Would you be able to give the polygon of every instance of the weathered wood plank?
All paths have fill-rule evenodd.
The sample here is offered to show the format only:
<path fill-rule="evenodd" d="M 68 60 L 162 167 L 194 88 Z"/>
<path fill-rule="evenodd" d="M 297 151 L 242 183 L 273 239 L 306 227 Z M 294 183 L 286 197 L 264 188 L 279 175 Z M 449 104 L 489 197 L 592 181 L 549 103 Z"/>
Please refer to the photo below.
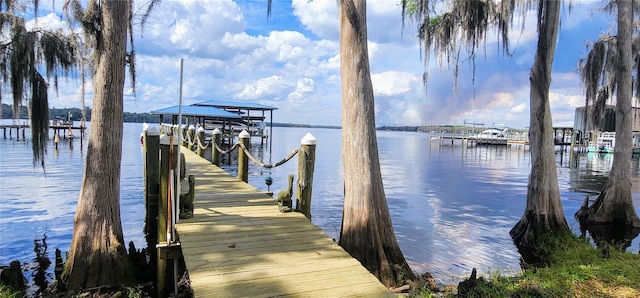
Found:
<path fill-rule="evenodd" d="M 275 199 L 240 181 L 186 149 L 185 156 L 188 174 L 196 176 L 194 208 L 194 218 L 179 221 L 177 228 L 186 265 L 194 293 L 198 297 L 395 297 L 371 274 L 333 241 L 318 227 L 314 225 L 301 213 L 279 213 Z"/>

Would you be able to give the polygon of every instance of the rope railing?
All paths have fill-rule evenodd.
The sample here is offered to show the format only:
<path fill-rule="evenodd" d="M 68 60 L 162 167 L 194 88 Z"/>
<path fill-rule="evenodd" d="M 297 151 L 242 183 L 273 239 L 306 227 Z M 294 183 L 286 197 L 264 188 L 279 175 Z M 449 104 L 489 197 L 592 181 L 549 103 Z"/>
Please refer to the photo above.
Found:
<path fill-rule="evenodd" d="M 256 159 L 248 150 L 243 143 L 238 142 L 237 144 L 240 144 L 240 148 L 241 147 L 246 150 L 245 153 L 250 160 L 251 160 L 257 165 L 264 168 L 269 169 L 277 167 L 287 162 L 292 158 L 299 152 L 299 148 L 294 149 L 292 152 L 283 159 L 278 162 L 274 164 L 265 164 L 262 162 Z"/>
<path fill-rule="evenodd" d="M 212 142 L 209 142 L 206 146 L 202 144 L 201 139 L 199 136 L 199 134 L 197 134 L 196 137 L 196 141 L 198 146 L 201 150 L 205 150 L 206 149 L 210 147 L 208 146 L 210 146 Z"/>
<path fill-rule="evenodd" d="M 228 150 L 226 150 L 226 151 L 219 147 L 219 145 L 215 143 L 213 143 L 216 150 L 222 154 L 223 155 L 225 155 L 233 151 L 238 147 L 240 146 L 239 144 L 241 143 L 237 142 Z"/>
<path fill-rule="evenodd" d="M 189 148 L 192 148 L 194 144 L 195 144 L 197 140 L 192 140 L 192 135 L 189 130 L 187 130 L 186 137 L 187 137 L 186 140 Z M 196 139 L 197 139 L 197 137 L 193 138 Z"/>
<path fill-rule="evenodd" d="M 204 149 L 212 148 L 212 163 L 219 167 L 220 155 L 226 155 L 239 148 L 238 161 L 238 180 L 248 182 L 248 164 L 249 160 L 258 166 L 266 169 L 270 169 L 278 167 L 290 161 L 294 156 L 298 156 L 297 182 L 296 211 L 302 212 L 309 219 L 311 219 L 311 197 L 315 159 L 316 139 L 309 133 L 302 138 L 300 147 L 293 150 L 284 159 L 272 164 L 267 164 L 259 160 L 249 151 L 250 135 L 245 131 L 239 134 L 239 140 L 232 145 L 228 150 L 223 150 L 220 146 L 220 141 L 221 134 L 219 130 L 215 130 L 210 141 L 205 145 L 204 131 L 198 131 L 197 135 L 192 135 L 188 132 L 185 132 L 185 126 L 179 127 L 176 125 L 165 124 L 160 126 L 162 132 L 168 135 L 172 135 L 177 136 L 179 132 L 183 132 L 182 145 L 192 150 L 197 149 L 200 156 L 204 156 Z M 269 182 L 265 179 L 266 185 L 271 185 L 271 179 L 269 176 Z M 278 198 L 280 205 L 280 199 L 285 202 L 285 198 Z M 194 148 L 194 144 L 198 145 Z M 289 196 L 289 203 L 291 199 Z"/>

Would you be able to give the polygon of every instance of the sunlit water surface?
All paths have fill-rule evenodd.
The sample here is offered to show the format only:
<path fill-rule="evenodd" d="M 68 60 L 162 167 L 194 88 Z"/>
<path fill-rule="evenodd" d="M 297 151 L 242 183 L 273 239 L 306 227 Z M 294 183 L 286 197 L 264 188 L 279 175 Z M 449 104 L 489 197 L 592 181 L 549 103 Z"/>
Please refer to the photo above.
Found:
<path fill-rule="evenodd" d="M 519 270 L 519 256 L 508 232 L 522 215 L 525 205 L 530 156 L 526 151 L 501 147 L 484 147 L 442 146 L 437 142 L 429 143 L 429 134 L 378 131 L 378 144 L 384 187 L 397 239 L 411 267 L 418 272 L 428 271 L 445 283 L 456 281 L 476 267 L 480 272 L 497 271 L 511 273 Z M 12 139 L 0 139 L 0 264 L 6 265 L 12 260 L 20 260 L 27 275 L 35 275 L 37 267 L 35 247 L 39 254 L 53 260 L 55 247 L 68 252 L 73 228 L 73 218 L 82 180 L 88 139 L 61 140 L 57 150 L 49 143 L 45 170 L 32 164 L 31 141 L 16 140 L 15 135 Z M 273 128 L 271 146 L 253 139 L 252 152 L 266 163 L 275 163 L 299 146 L 301 138 L 309 131 L 318 139 L 313 189 L 312 220 L 331 237 L 338 240 L 341 222 L 343 190 L 340 129 Z M 121 210 L 125 242 L 133 241 L 140 248 L 145 242 L 143 232 L 144 218 L 142 153 L 140 143 L 141 124 L 125 123 L 124 130 L 121 188 Z M 579 227 L 573 217 L 586 195 L 597 193 L 605 183 L 612 160 L 612 155 L 581 155 L 571 168 L 568 155 L 557 153 L 559 186 L 566 216 L 572 229 L 579 234 Z M 269 174 L 274 180 L 271 190 L 275 192 L 286 188 L 286 175 L 296 173 L 297 157 L 280 167 L 268 171 L 251 164 L 249 182 L 259 189 L 268 190 L 263 179 Z M 631 160 L 633 199 L 636 210 L 640 210 L 640 184 L 638 160 Z M 639 241 L 637 237 L 627 250 L 638 253 Z M 53 279 L 53 265 L 43 272 L 48 280 Z M 224 166 L 228 171 L 235 172 L 234 166 Z M 43 252 L 43 238 L 47 249 Z"/>

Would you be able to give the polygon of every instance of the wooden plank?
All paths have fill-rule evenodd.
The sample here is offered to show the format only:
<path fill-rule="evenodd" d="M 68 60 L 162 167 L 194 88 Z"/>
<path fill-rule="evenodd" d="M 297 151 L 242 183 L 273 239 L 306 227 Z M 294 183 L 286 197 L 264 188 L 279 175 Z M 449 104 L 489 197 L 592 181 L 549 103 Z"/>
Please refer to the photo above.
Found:
<path fill-rule="evenodd" d="M 184 151 L 188 174 L 196 175 L 194 207 L 194 218 L 181 220 L 177 227 L 182 249 L 192 288 L 196 297 L 395 297 L 371 274 L 301 213 L 279 213 L 275 199 L 230 175 L 189 151 Z"/>

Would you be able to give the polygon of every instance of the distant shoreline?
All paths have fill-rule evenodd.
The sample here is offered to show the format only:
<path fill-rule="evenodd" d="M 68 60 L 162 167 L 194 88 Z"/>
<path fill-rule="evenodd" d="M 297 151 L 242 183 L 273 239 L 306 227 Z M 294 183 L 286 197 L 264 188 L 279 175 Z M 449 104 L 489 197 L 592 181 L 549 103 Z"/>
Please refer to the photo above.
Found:
<path fill-rule="evenodd" d="M 469 131 L 472 127 L 460 125 L 423 125 L 421 126 L 385 126 L 377 127 L 376 130 L 385 131 L 425 132 L 433 132 L 460 133 Z M 159 115 L 152 115 L 148 113 L 140 113 L 124 112 L 124 122 L 133 123 L 159 123 Z M 67 115 L 72 115 L 72 120 L 79 121 L 83 111 L 79 108 L 50 108 L 50 119 L 54 119 L 57 117 L 61 119 L 67 119 Z M 274 122 L 272 127 L 287 127 L 310 128 L 341 129 L 340 125 L 323 125 L 311 124 L 289 123 L 280 123 Z M 13 113 L 11 105 L 2 104 L 2 113 L 1 118 L 9 120 L 13 118 Z M 27 118 L 27 112 L 26 107 L 21 107 L 20 119 Z M 85 110 L 86 117 L 86 121 L 91 121 L 91 108 L 87 107 Z M 478 126 L 476 129 L 480 129 Z"/>

